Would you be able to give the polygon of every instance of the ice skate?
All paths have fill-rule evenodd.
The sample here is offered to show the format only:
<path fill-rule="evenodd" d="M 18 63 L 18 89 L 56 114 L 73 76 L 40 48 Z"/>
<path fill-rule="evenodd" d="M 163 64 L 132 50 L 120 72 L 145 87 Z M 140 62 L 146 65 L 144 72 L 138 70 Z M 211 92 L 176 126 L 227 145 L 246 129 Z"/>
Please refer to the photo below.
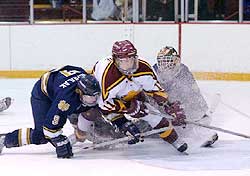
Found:
<path fill-rule="evenodd" d="M 213 135 L 206 141 L 200 146 L 202 147 L 211 147 L 218 139 L 218 134 L 216 133 Z"/>
<path fill-rule="evenodd" d="M 4 144 L 5 136 L 3 135 L 4 136 L 0 136 L 0 154 L 1 154 L 4 147 Z"/>
<path fill-rule="evenodd" d="M 172 143 L 172 146 L 178 150 L 178 151 L 182 153 L 186 151 L 188 147 L 187 143 L 186 143 L 178 138 L 175 142 Z"/>
<path fill-rule="evenodd" d="M 5 110 L 9 108 L 12 102 L 12 99 L 9 97 L 7 97 L 1 100 L 0 101 L 0 112 Z"/>

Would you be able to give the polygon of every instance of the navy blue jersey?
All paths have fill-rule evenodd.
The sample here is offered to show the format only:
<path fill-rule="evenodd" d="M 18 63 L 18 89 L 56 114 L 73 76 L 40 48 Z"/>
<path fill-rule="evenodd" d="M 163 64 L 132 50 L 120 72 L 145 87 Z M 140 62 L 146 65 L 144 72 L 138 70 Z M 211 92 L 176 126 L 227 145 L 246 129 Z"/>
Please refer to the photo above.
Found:
<path fill-rule="evenodd" d="M 50 138 L 54 137 L 62 133 L 61 129 L 66 122 L 67 116 L 74 113 L 78 113 L 81 111 L 86 111 L 91 107 L 81 107 L 82 102 L 80 100 L 80 92 L 77 87 L 77 81 L 81 75 L 87 74 L 86 71 L 79 67 L 71 66 L 66 66 L 59 69 L 55 69 L 48 72 L 44 74 L 34 87 L 32 93 L 32 98 L 38 99 L 44 101 L 42 102 L 47 102 L 49 108 L 44 108 L 45 106 L 41 107 L 40 105 L 33 105 L 33 114 L 37 115 L 36 110 L 37 112 L 46 111 L 46 117 L 39 117 L 44 119 L 42 124 L 38 125 L 43 127 L 43 131 L 45 135 Z"/>
<path fill-rule="evenodd" d="M 82 104 L 80 97 L 82 93 L 77 86 L 77 82 L 82 75 L 87 74 L 82 68 L 69 65 L 58 69 L 55 69 L 45 73 L 35 84 L 32 91 L 31 102 L 32 110 L 34 121 L 34 129 L 30 128 L 22 129 L 18 129 L 6 134 L 4 145 L 8 148 L 21 146 L 29 144 L 37 144 L 35 145 L 45 144 L 53 138 L 57 137 L 62 134 L 62 129 L 66 122 L 68 116 L 82 112 L 86 112 L 91 108 L 96 108 L 97 106 L 88 107 Z"/>

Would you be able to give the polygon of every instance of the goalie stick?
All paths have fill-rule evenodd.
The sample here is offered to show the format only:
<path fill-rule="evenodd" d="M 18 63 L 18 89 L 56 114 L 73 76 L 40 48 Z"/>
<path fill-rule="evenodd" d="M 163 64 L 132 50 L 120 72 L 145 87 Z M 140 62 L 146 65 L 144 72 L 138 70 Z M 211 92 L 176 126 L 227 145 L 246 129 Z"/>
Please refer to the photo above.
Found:
<path fill-rule="evenodd" d="M 241 115 L 245 117 L 250 119 L 250 115 L 241 111 L 233 106 L 225 102 L 220 98 L 218 99 L 218 103 L 220 103 L 229 109 L 236 112 Z M 207 92 L 203 91 L 204 94 L 211 97 L 215 95 L 213 95 Z M 220 94 L 218 93 L 215 94 L 220 96 Z"/>
<path fill-rule="evenodd" d="M 231 105 L 228 104 L 221 100 L 221 104 L 222 104 L 228 108 L 240 114 L 241 115 L 250 119 L 250 115 L 247 114 L 239 110 Z"/>
<path fill-rule="evenodd" d="M 250 136 L 246 135 L 241 133 L 235 132 L 228 130 L 213 126 L 207 125 L 206 125 L 199 123 L 191 121 L 186 120 L 184 121 L 188 124 L 191 124 L 202 127 L 215 130 L 221 132 L 237 136 L 245 138 L 250 139 Z M 162 117 L 164 117 L 170 120 L 173 120 L 173 118 L 171 118 L 162 113 L 150 110 L 149 109 L 149 113 L 154 115 L 158 115 Z"/>
<path fill-rule="evenodd" d="M 126 136 L 126 137 L 121 138 L 108 141 L 107 141 L 100 143 L 96 144 L 92 144 L 92 145 L 79 148 L 74 150 L 74 153 L 79 153 L 79 152 L 91 150 L 104 147 L 116 144 L 120 144 L 119 143 L 130 141 L 129 140 L 133 138 L 131 137 Z M 165 127 L 163 128 L 157 129 L 153 129 L 153 130 L 142 133 L 141 132 L 141 136 L 145 137 L 148 136 L 162 132 L 167 130 L 171 128 L 172 127 Z"/>
<path fill-rule="evenodd" d="M 213 95 L 211 95 L 212 99 L 211 97 L 211 101 L 208 111 L 206 113 L 207 115 L 212 116 L 213 112 L 214 113 L 218 106 L 221 101 L 221 94 L 217 93 Z"/>

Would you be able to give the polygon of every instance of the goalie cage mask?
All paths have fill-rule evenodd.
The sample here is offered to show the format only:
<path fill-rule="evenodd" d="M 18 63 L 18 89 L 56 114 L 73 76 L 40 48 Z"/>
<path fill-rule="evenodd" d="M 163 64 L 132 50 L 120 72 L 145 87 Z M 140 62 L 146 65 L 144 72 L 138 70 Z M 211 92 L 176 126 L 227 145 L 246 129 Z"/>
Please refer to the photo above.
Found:
<path fill-rule="evenodd" d="M 160 71 L 163 71 L 168 69 L 172 69 L 176 67 L 176 66 L 180 64 L 180 57 L 177 52 L 173 47 L 167 46 L 163 48 L 158 52 L 157 57 L 157 65 Z"/>

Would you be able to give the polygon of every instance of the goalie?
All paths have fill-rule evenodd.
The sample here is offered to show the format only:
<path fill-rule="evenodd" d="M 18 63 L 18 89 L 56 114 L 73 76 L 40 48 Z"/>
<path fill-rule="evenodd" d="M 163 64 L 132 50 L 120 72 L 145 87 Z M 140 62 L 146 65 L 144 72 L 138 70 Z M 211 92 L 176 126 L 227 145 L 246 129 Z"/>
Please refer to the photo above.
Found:
<path fill-rule="evenodd" d="M 187 119 L 193 121 L 208 125 L 211 123 L 211 115 L 209 111 L 208 106 L 200 91 L 195 79 L 190 71 L 187 66 L 180 62 L 180 57 L 177 52 L 173 47 L 166 46 L 160 50 L 157 56 L 157 63 L 153 67 L 157 74 L 159 80 L 164 89 L 168 92 L 169 98 L 168 96 L 169 101 L 176 102 L 181 102 Z M 200 146 L 206 147 L 211 146 L 214 142 L 218 140 L 218 135 L 214 131 L 199 127 L 191 125 L 187 125 L 185 129 L 181 128 L 177 130 L 181 136 L 186 137 L 193 135 L 203 140 Z"/>

